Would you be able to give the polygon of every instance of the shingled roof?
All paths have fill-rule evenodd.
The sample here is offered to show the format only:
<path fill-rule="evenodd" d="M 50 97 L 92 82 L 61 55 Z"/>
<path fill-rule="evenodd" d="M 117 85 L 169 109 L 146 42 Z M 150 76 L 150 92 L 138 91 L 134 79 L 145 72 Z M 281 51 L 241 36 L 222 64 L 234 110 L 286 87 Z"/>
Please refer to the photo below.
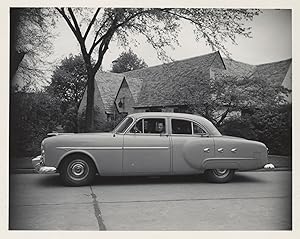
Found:
<path fill-rule="evenodd" d="M 129 77 L 143 79 L 143 82 L 136 107 L 164 106 L 171 105 L 181 105 L 180 98 L 173 94 L 176 92 L 184 91 L 188 88 L 190 89 L 190 78 L 200 80 L 209 77 L 209 70 L 216 58 L 221 56 L 218 52 L 208 54 L 174 62 L 146 68 L 123 73 L 126 78 Z"/>
<path fill-rule="evenodd" d="M 257 78 L 268 81 L 273 84 L 282 84 L 285 78 L 291 64 L 292 59 L 283 60 L 281 61 L 263 64 L 257 65 L 253 65 L 240 62 L 230 59 L 224 58 L 223 60 L 226 66 L 226 70 L 214 69 L 215 73 L 220 77 L 224 76 L 239 77 L 246 77 Z"/>
<path fill-rule="evenodd" d="M 256 66 L 241 62 L 233 60 L 234 59 L 223 58 L 224 63 L 226 67 L 226 71 L 232 74 L 234 74 L 238 76 L 248 76 L 252 74 L 255 70 Z"/>
<path fill-rule="evenodd" d="M 125 79 L 127 82 L 129 88 L 133 97 L 134 100 L 137 104 L 139 94 L 141 90 L 143 81 L 142 79 L 134 78 L 126 76 Z"/>
<path fill-rule="evenodd" d="M 95 76 L 95 80 L 101 96 L 104 106 L 106 112 L 108 113 L 112 113 L 113 111 L 113 103 L 115 99 L 117 93 L 120 87 L 124 77 L 122 74 L 113 73 L 98 71 Z"/>
<path fill-rule="evenodd" d="M 291 59 L 270 63 L 258 65 L 252 65 L 225 58 L 223 60 L 218 52 L 208 54 L 174 62 L 132 71 L 123 73 L 114 73 L 98 71 L 95 78 L 104 106 L 106 113 L 113 113 L 114 102 L 124 77 L 128 85 L 136 104 L 136 108 L 144 107 L 184 105 L 192 102 L 194 94 L 198 94 L 205 85 L 203 85 L 203 79 L 209 79 L 210 75 L 210 68 L 220 77 L 224 74 L 231 76 L 250 76 L 268 80 L 275 84 L 282 84 L 291 64 Z M 218 57 L 218 64 L 222 64 L 223 67 L 213 65 Z"/>
<path fill-rule="evenodd" d="M 258 78 L 267 80 L 272 84 L 277 84 L 281 85 L 283 82 L 290 66 L 292 61 L 292 59 L 288 59 L 282 61 L 264 64 L 258 65 L 256 67 L 253 76 Z"/>

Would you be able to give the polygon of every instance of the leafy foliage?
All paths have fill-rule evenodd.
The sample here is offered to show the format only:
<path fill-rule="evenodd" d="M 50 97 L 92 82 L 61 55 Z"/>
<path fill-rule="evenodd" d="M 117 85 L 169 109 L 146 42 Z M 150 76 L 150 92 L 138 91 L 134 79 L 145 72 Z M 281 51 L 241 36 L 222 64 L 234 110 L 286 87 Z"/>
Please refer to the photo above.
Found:
<path fill-rule="evenodd" d="M 217 127 L 222 125 L 223 122 L 231 115 L 235 113 L 241 112 L 246 109 L 276 107 L 286 104 L 286 96 L 289 91 L 281 86 L 279 85 L 271 84 L 265 79 L 259 78 L 252 75 L 240 77 L 242 76 L 230 75 L 221 71 L 214 73 L 214 77 L 205 79 L 191 79 L 191 83 L 188 89 L 183 91 L 177 92 L 178 98 L 185 99 L 187 103 L 188 107 L 187 111 L 191 112 L 195 112 L 211 120 Z M 189 103 L 191 102 L 196 102 L 193 104 Z"/>
<path fill-rule="evenodd" d="M 242 118 L 233 118 L 226 120 L 223 125 L 219 128 L 223 134 L 234 135 L 232 136 L 243 137 L 249 139 L 257 140 L 265 143 L 269 149 L 270 154 L 287 155 L 291 155 L 292 151 L 292 125 L 291 114 L 292 110 L 291 105 L 282 105 L 284 106 L 273 107 L 269 106 L 264 108 L 251 110 L 249 113 L 245 113 Z"/>
<path fill-rule="evenodd" d="M 60 65 L 55 69 L 52 76 L 50 86 L 46 89 L 53 97 L 59 99 L 61 102 L 61 124 L 66 132 L 78 132 L 78 118 L 77 114 L 79 106 L 85 90 L 87 79 L 87 75 L 86 71 L 85 64 L 81 55 L 76 56 L 70 55 L 69 57 L 62 60 Z"/>
<path fill-rule="evenodd" d="M 51 28 L 55 23 L 53 20 L 53 10 L 46 8 L 11 8 L 10 17 L 11 15 L 11 47 L 10 52 L 11 58 L 10 67 L 11 81 L 18 69 L 19 78 L 22 78 L 22 81 L 26 83 L 30 82 L 33 84 L 35 80 L 46 80 L 44 76 L 47 69 L 43 66 L 45 59 L 52 51 L 52 44 L 51 40 L 54 36 L 51 32 Z"/>
<path fill-rule="evenodd" d="M 130 50 L 128 51 L 130 52 L 125 52 L 121 53 L 119 57 L 114 61 L 113 60 L 112 72 L 117 73 L 127 72 L 130 71 L 145 68 L 149 66 L 143 61 L 145 60 L 138 58 L 138 56 Z"/>
<path fill-rule="evenodd" d="M 46 93 L 42 92 L 30 93 L 22 91 L 17 92 L 13 92 L 11 96 L 11 106 L 12 104 L 10 115 L 10 156 L 31 156 L 40 154 L 40 144 L 42 139 L 46 137 L 48 133 L 56 129 L 60 116 L 59 107 L 60 101 Z"/>

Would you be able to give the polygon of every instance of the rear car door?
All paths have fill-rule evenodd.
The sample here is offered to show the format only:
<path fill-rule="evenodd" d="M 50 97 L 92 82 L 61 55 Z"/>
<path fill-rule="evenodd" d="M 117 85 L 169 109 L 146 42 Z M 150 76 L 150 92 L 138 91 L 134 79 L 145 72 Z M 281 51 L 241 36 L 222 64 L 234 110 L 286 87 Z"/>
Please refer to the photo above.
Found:
<path fill-rule="evenodd" d="M 202 164 L 205 159 L 214 157 L 214 141 L 212 137 L 208 134 L 204 127 L 197 123 L 189 120 L 184 119 L 173 118 L 171 121 L 171 130 L 172 152 L 172 169 L 175 174 L 190 173 L 196 173 L 202 170 Z"/>

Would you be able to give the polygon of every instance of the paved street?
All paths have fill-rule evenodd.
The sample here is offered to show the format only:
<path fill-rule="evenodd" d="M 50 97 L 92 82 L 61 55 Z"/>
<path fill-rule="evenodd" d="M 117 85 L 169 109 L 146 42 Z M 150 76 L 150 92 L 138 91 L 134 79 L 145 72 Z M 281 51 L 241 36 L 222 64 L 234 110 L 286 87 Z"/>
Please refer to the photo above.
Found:
<path fill-rule="evenodd" d="M 226 184 L 211 184 L 206 182 L 202 176 L 194 177 L 165 177 L 157 178 L 137 177 L 97 178 L 94 186 L 78 187 L 65 187 L 61 185 L 58 175 L 16 174 L 12 174 L 10 180 L 10 229 L 33 230 L 287 230 L 291 229 L 291 171 L 276 171 L 274 172 L 249 172 L 237 173 L 233 181 Z"/>

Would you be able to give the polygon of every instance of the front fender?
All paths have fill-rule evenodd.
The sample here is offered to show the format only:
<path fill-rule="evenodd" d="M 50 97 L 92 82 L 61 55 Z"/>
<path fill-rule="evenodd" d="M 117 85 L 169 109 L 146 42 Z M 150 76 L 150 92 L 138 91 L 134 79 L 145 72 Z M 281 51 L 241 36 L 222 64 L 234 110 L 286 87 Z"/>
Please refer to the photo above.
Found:
<path fill-rule="evenodd" d="M 89 157 L 93 162 L 96 167 L 97 170 L 99 174 L 101 173 L 100 170 L 99 162 L 96 162 L 96 160 L 93 155 L 89 152 L 84 150 L 76 149 L 77 150 L 73 150 L 67 151 L 61 155 L 58 161 L 56 166 L 59 171 L 61 164 L 64 159 L 70 155 L 75 154 L 83 154 Z"/>

